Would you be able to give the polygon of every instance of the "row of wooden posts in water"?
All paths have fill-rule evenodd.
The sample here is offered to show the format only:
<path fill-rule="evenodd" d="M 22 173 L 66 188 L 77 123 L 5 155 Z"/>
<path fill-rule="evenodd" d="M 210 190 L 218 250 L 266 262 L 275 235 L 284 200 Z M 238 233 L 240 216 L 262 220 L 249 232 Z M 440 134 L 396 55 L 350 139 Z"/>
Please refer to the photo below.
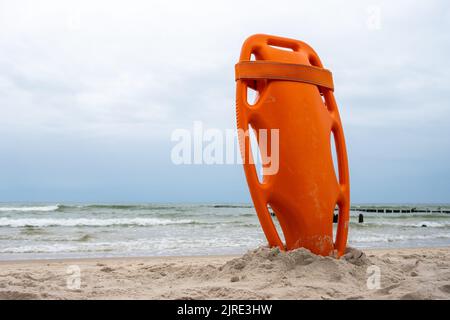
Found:
<path fill-rule="evenodd" d="M 364 215 L 360 212 L 380 213 L 450 213 L 450 208 L 434 207 L 388 207 L 358 206 L 352 206 L 349 211 L 354 211 L 359 212 L 358 219 L 359 224 L 364 222 Z M 337 223 L 338 219 L 338 215 L 336 212 L 333 217 L 333 223 Z M 338 211 L 337 207 L 334 212 Z"/>
<path fill-rule="evenodd" d="M 364 216 L 363 212 L 376 213 L 446 213 L 450 214 L 450 208 L 446 207 L 442 208 L 443 207 L 400 207 L 402 208 L 396 207 L 388 207 L 376 206 L 378 207 L 370 206 L 351 206 L 350 211 L 356 212 L 360 212 L 358 215 L 358 222 L 363 224 L 364 220 Z M 333 223 L 337 223 L 338 219 L 338 208 L 336 208 L 333 218 Z M 271 211 L 270 212 L 272 216 L 276 215 Z"/>

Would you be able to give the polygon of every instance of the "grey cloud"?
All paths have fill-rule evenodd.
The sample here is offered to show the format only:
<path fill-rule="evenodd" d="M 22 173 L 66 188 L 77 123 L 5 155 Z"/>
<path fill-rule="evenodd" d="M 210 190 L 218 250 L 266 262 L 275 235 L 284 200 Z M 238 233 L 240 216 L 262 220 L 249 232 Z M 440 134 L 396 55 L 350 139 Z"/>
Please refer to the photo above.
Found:
<path fill-rule="evenodd" d="M 423 167 L 424 161 L 433 165 L 434 170 L 449 178 L 450 145 L 447 121 L 450 117 L 449 95 L 450 51 L 448 3 L 444 1 L 351 1 L 344 4 L 334 1 L 299 2 L 282 0 L 276 3 L 256 1 L 200 1 L 195 4 L 181 1 L 132 1 L 126 5 L 115 1 L 67 2 L 0 2 L 0 142 L 11 145 L 11 139 L 20 140 L 31 135 L 43 137 L 32 144 L 52 144 L 58 136 L 73 142 L 70 147 L 83 149 L 83 143 L 113 141 L 132 145 L 137 141 L 158 141 L 157 153 L 168 152 L 159 145 L 169 142 L 171 130 L 178 127 L 191 128 L 193 120 L 202 120 L 209 126 L 232 129 L 235 125 L 233 68 L 243 40 L 252 33 L 271 33 L 304 40 L 314 47 L 327 67 L 333 71 L 336 85 L 336 94 L 345 128 L 354 174 L 352 179 L 361 200 L 374 189 L 365 182 L 379 183 L 376 172 L 387 172 L 381 176 L 393 175 L 389 163 L 417 149 L 420 154 L 439 154 L 439 159 L 428 159 L 423 156 L 411 157 L 411 168 L 417 168 L 417 181 L 425 182 L 437 175 Z M 381 15 L 380 30 L 372 30 L 367 26 L 369 6 L 379 6 Z M 170 164 L 158 163 L 170 172 Z M 397 167 L 405 164 L 395 161 Z"/>

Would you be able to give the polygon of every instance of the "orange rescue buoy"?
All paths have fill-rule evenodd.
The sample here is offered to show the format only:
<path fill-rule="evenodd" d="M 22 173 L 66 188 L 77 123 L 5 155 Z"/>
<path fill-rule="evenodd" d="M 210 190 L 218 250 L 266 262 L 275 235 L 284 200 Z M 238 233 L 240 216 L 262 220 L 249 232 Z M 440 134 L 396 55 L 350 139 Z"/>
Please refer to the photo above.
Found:
<path fill-rule="evenodd" d="M 344 253 L 347 241 L 350 203 L 349 174 L 346 149 L 343 130 L 336 102 L 333 94 L 334 88 L 331 72 L 324 68 L 318 56 L 310 46 L 301 41 L 269 35 L 257 34 L 248 38 L 243 45 L 239 61 L 235 66 L 236 82 L 236 112 L 240 146 L 244 169 L 251 196 L 261 225 L 270 246 L 288 250 L 304 247 L 316 254 L 326 256 L 334 253 L 340 256 Z M 263 166 L 262 182 L 258 178 L 251 152 L 249 126 L 254 130 L 260 149 Z M 272 208 L 278 220 L 285 239 L 283 243 L 272 220 L 268 206 Z M 334 135 L 338 167 L 338 178 L 335 173 L 331 148 L 331 140 Z M 333 217 L 336 205 L 340 207 L 335 242 L 333 238 Z M 266 131 L 272 144 L 263 147 L 259 133 L 262 129 Z M 249 88 L 257 91 L 255 102 L 250 104 L 247 100 L 247 92 Z M 279 144 L 275 147 L 270 137 L 272 129 L 278 129 Z M 278 161 L 276 173 L 268 163 L 274 159 L 273 153 L 275 149 L 278 153 Z"/>

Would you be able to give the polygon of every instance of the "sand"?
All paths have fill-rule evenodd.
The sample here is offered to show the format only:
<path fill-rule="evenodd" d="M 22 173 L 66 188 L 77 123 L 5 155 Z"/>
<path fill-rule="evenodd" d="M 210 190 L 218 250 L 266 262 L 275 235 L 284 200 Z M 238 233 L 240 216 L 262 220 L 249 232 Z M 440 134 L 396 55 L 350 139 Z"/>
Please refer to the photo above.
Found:
<path fill-rule="evenodd" d="M 450 247 L 445 248 L 370 250 L 364 252 L 350 248 L 345 257 L 338 260 L 332 257 L 319 257 L 302 248 L 286 253 L 276 249 L 260 248 L 248 252 L 242 256 L 164 257 L 61 260 L 19 261 L 0 261 L 0 299 L 450 299 Z"/>

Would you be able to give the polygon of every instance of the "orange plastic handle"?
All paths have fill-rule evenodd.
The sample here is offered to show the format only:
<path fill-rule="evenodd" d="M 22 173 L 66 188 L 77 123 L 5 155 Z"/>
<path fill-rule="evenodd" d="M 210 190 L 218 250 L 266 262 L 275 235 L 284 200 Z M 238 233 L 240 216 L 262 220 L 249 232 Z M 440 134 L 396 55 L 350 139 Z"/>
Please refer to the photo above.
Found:
<path fill-rule="evenodd" d="M 239 136 L 241 152 L 244 162 L 244 170 L 256 211 L 262 227 L 270 246 L 277 246 L 282 249 L 292 249 L 299 246 L 303 243 L 314 252 L 325 255 L 330 253 L 325 243 L 329 232 L 308 234 L 305 241 L 292 226 L 296 223 L 302 227 L 303 220 L 308 218 L 303 211 L 304 216 L 283 216 L 284 211 L 289 211 L 281 200 L 282 196 L 276 194 L 279 189 L 281 177 L 264 175 L 263 183 L 259 182 L 251 152 L 251 144 L 248 134 Z M 346 148 L 342 126 L 336 102 L 332 91 L 332 87 L 315 83 L 316 89 L 324 99 L 324 103 L 328 111 L 328 116 L 321 116 L 322 126 L 332 131 L 335 139 L 339 176 L 339 188 L 335 191 L 332 180 L 326 186 L 330 191 L 322 197 L 327 204 L 327 212 L 338 203 L 339 209 L 339 216 L 336 236 L 333 247 L 339 256 L 343 254 L 346 248 L 348 229 L 350 200 L 349 174 Z M 325 70 L 319 58 L 312 48 L 303 42 L 296 40 L 267 35 L 254 35 L 246 40 L 242 48 L 239 63 L 251 61 L 251 54 L 255 55 L 257 61 L 269 61 L 283 64 L 308 65 L 314 68 Z M 270 123 L 272 118 L 276 118 L 275 111 L 267 107 L 267 101 L 275 97 L 268 97 L 268 90 L 270 77 L 251 82 L 257 72 L 246 78 L 237 76 L 236 100 L 237 126 L 241 131 L 248 132 L 250 123 L 256 123 L 258 127 L 268 128 L 276 122 Z M 287 244 L 283 244 L 271 218 L 267 205 L 271 201 L 278 205 L 276 213 L 286 238 Z M 247 87 L 257 89 L 259 96 L 254 106 L 247 103 Z M 312 88 L 303 86 L 300 88 L 310 95 L 315 94 Z M 287 52 L 271 46 L 290 48 L 293 52 Z M 280 144 L 283 143 L 283 130 L 290 130 L 280 128 Z M 287 189 L 297 181 L 287 181 Z M 328 216 L 322 217 L 320 221 L 328 221 Z M 303 81 L 308 86 L 314 83 Z M 305 210 L 312 207 L 304 204 Z M 280 166 L 283 166 L 283 159 L 280 159 Z M 303 82 L 301 78 L 293 81 Z M 305 185 L 312 182 L 310 178 Z M 299 152 L 292 151 L 295 156 Z M 263 69 L 260 74 L 265 74 Z M 318 231 L 320 226 L 315 226 Z M 330 229 L 327 225 L 326 230 Z"/>
<path fill-rule="evenodd" d="M 237 109 L 237 127 L 242 130 L 239 133 L 239 139 L 240 149 L 243 160 L 244 171 L 249 185 L 256 186 L 256 188 L 250 188 L 250 191 L 259 220 L 266 237 L 271 247 L 278 247 L 282 250 L 286 249 L 278 233 L 270 215 L 267 205 L 268 195 L 270 191 L 265 184 L 261 184 L 258 179 L 255 164 L 251 150 L 251 142 L 249 134 L 249 122 L 247 117 L 240 117 L 239 106 Z M 238 96 L 243 98 L 242 101 L 247 101 L 247 85 L 242 82 L 240 86 L 238 81 Z M 249 106 L 247 103 L 243 112 L 248 113 L 249 111 Z"/>

